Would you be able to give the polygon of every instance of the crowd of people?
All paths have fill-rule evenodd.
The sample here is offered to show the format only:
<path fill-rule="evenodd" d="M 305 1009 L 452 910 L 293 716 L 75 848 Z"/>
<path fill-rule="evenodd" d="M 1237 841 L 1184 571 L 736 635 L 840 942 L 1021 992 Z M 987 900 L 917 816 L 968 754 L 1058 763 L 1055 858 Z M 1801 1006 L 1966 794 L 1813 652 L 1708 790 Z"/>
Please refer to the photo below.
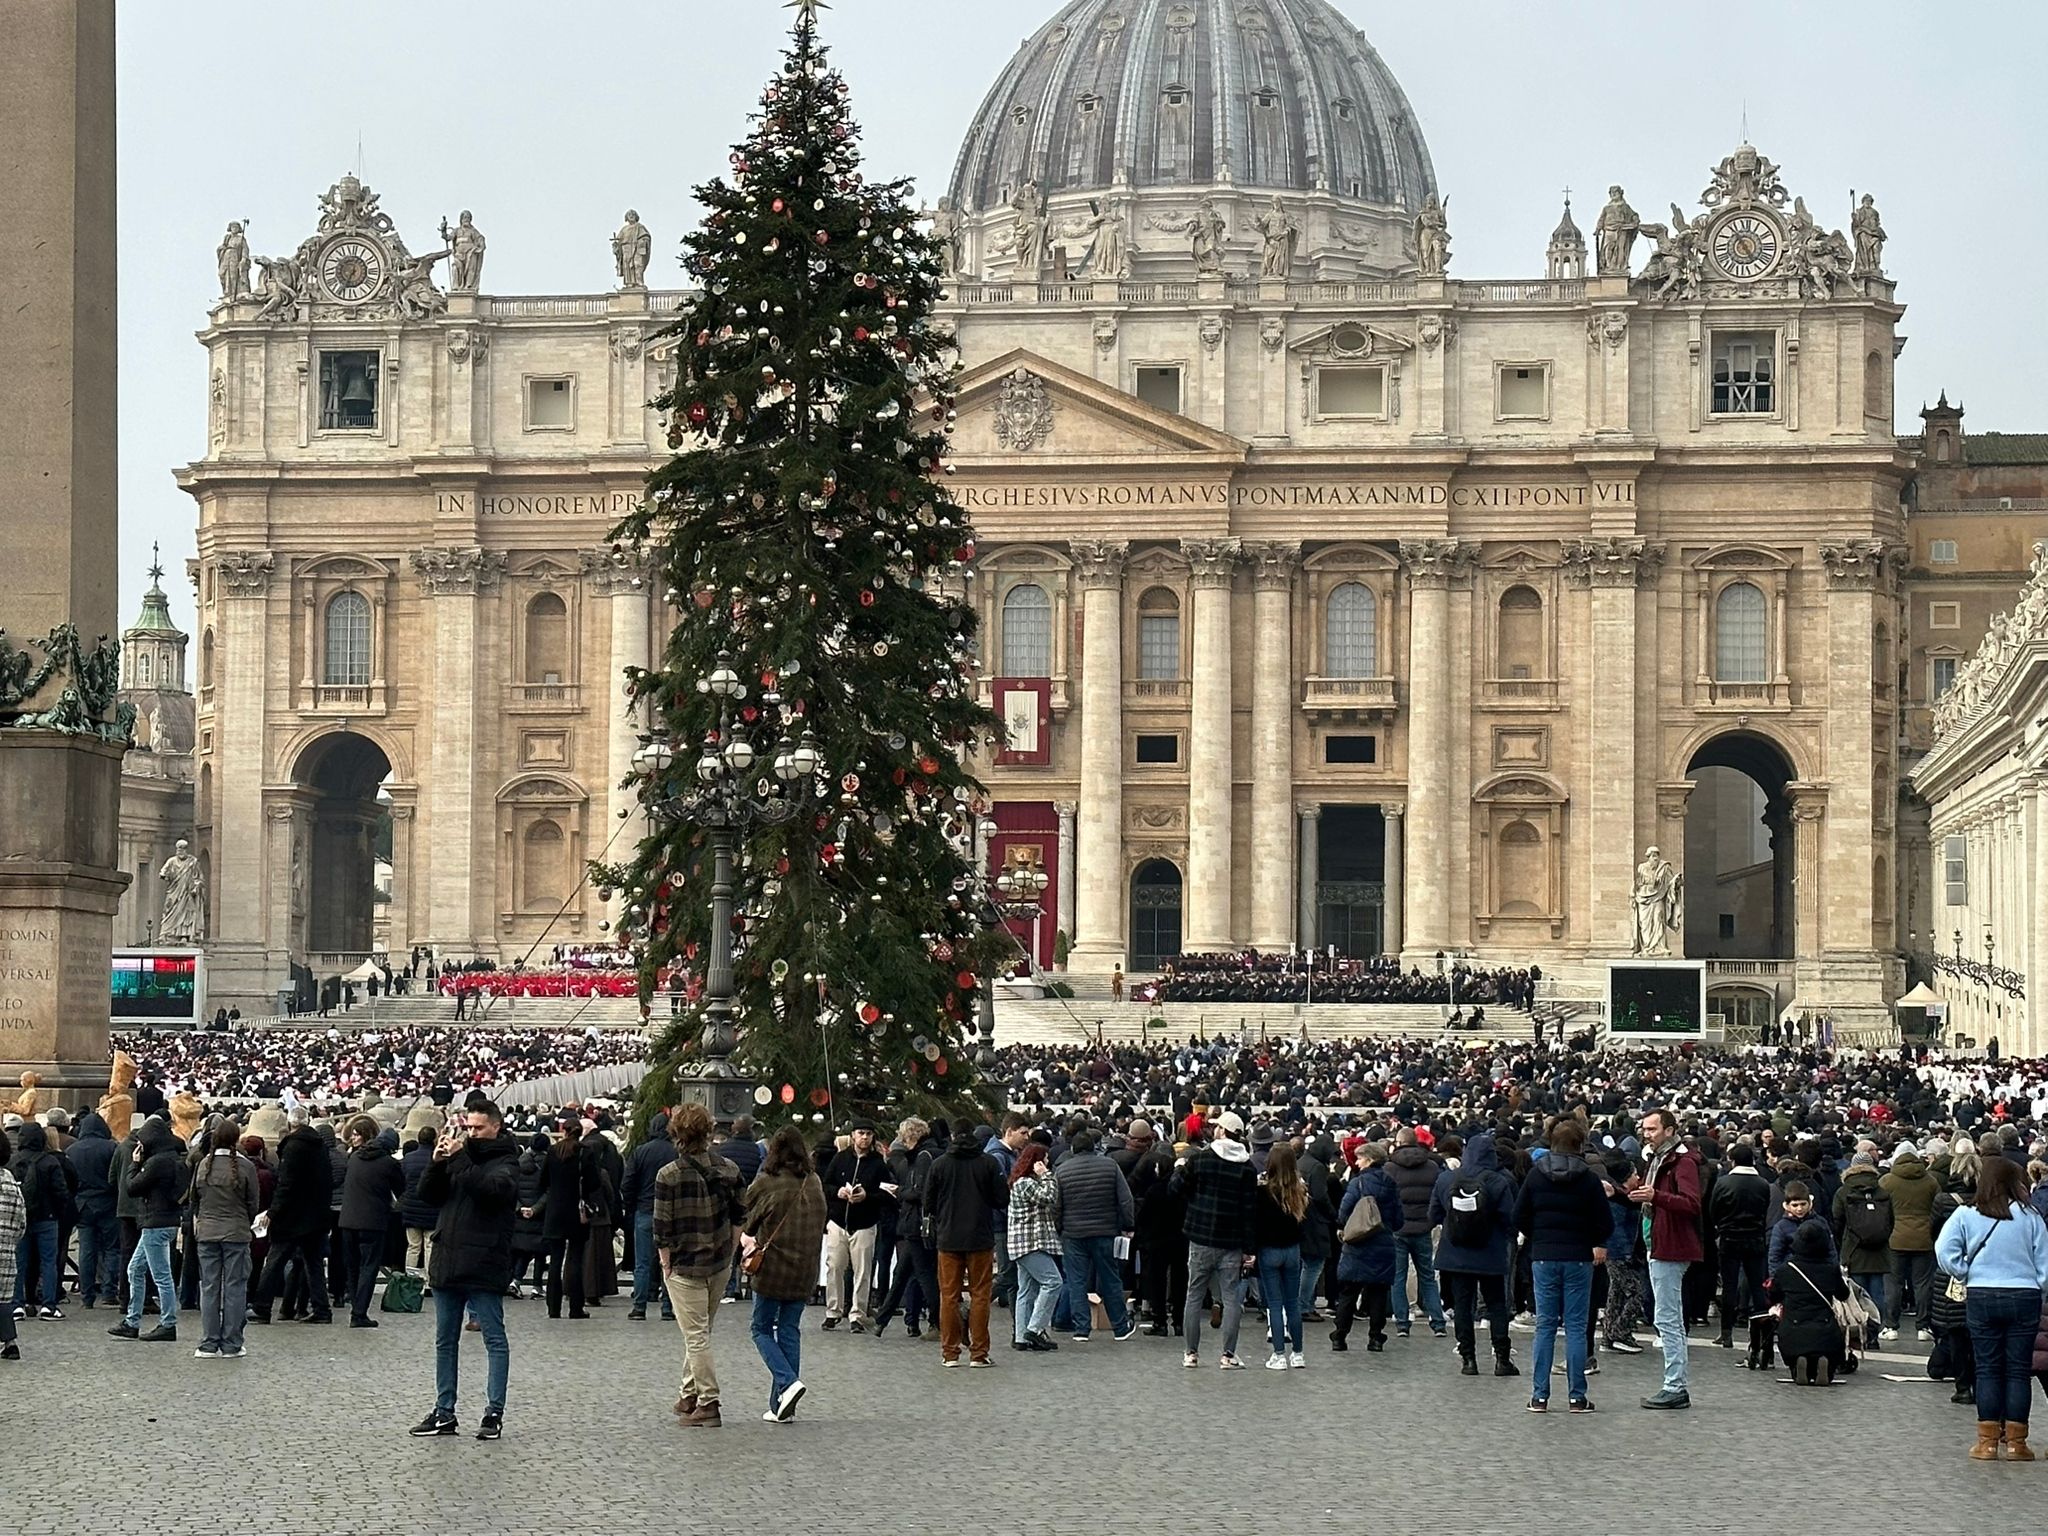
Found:
<path fill-rule="evenodd" d="M 1396 959 L 1351 960 L 1310 951 L 1271 953 L 1247 952 L 1182 954 L 1165 964 L 1158 979 L 1130 988 L 1132 1001 L 1265 1004 L 1326 1003 L 1494 1005 L 1524 1012 L 1534 1006 L 1541 971 L 1539 967 L 1475 969 L 1456 959 L 1440 970 L 1402 969 Z M 1114 991 L 1122 993 L 1120 973 Z"/>
<path fill-rule="evenodd" d="M 144 1088 L 157 1095 L 178 1094 L 231 1109 L 301 1098 L 317 1112 L 361 1103 L 365 1093 L 392 1099 L 427 1095 L 444 1105 L 472 1089 L 492 1090 L 509 1083 L 573 1074 L 643 1059 L 647 1043 L 638 1030 L 478 1025 L 461 1029 L 423 1026 L 355 1030 L 272 1028 L 117 1032 L 112 1043 L 141 1064 Z"/>
<path fill-rule="evenodd" d="M 504 1299 L 532 1293 L 566 1326 L 618 1297 L 633 1321 L 672 1316 L 680 1334 L 679 1423 L 719 1426 L 728 1399 L 710 1341 L 723 1301 L 752 1300 L 751 1339 L 768 1376 L 760 1416 L 787 1423 L 803 1399 L 803 1315 L 820 1304 L 824 1332 L 933 1339 L 945 1366 L 994 1366 L 993 1310 L 1007 1306 L 1009 1348 L 1040 1355 L 1097 1338 L 1180 1337 L 1182 1366 L 1243 1370 L 1246 1312 L 1262 1313 L 1268 1371 L 1307 1369 L 1310 1323 L 1327 1324 L 1328 1352 L 1376 1354 L 1421 1330 L 1453 1340 L 1457 1372 L 1524 1380 L 1530 1411 L 1549 1412 L 1556 1374 L 1568 1410 L 1588 1413 L 1602 1356 L 1661 1352 L 1661 1381 L 1642 1406 L 1669 1411 L 1691 1406 L 1690 1334 L 1703 1327 L 1747 1364 L 1813 1387 L 1838 1383 L 1881 1344 L 1928 1346 L 1927 1369 L 1977 1410 L 1976 1459 L 2028 1460 L 2029 1394 L 2047 1379 L 2048 1062 L 1796 1048 L 1593 1052 L 1518 1042 L 1288 1040 L 1008 1049 L 995 1068 L 1013 1107 L 990 1122 L 855 1119 L 836 1131 L 718 1129 L 693 1105 L 659 1117 L 637 1143 L 603 1105 L 512 1118 L 477 1088 L 326 1113 L 312 1094 L 269 1099 L 243 1125 L 223 1095 L 137 1085 L 131 1127 L 55 1110 L 11 1121 L 0 1193 L 0 1296 L 12 1289 L 0 1358 L 18 1358 L 17 1323 L 62 1320 L 71 1265 L 80 1303 L 119 1307 L 116 1337 L 167 1343 L 196 1309 L 201 1358 L 242 1356 L 246 1325 L 293 1319 L 373 1327 L 416 1271 L 435 1302 L 437 1403 L 413 1434 L 456 1434 L 456 1349 L 465 1327 L 483 1334 L 488 1366 L 481 1436 L 501 1434 L 510 1362 Z"/>

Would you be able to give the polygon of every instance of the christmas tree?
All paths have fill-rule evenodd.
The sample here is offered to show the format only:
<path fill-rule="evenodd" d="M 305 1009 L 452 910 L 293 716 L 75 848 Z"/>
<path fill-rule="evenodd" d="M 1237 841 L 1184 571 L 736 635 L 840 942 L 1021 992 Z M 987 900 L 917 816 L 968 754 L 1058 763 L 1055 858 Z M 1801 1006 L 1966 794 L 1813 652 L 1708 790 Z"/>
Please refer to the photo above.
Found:
<path fill-rule="evenodd" d="M 706 1033 L 706 994 L 723 991 L 712 920 L 714 874 L 731 871 L 735 1058 L 773 1113 L 963 1107 L 976 1091 L 964 1045 L 973 1028 L 980 962 L 992 940 L 971 855 L 977 787 L 961 761 L 997 727 L 973 693 L 974 613 L 957 595 L 974 548 L 968 518 L 940 487 L 953 411 L 951 341 L 926 323 L 941 290 L 936 242 L 920 230 L 908 183 L 864 180 L 846 86 L 818 42 L 816 0 L 798 0 L 792 40 L 726 178 L 696 189 L 707 217 L 683 243 L 694 292 L 668 330 L 678 361 L 675 386 L 658 400 L 675 456 L 650 477 L 646 503 L 613 532 L 621 547 L 645 545 L 677 614 L 660 669 L 626 674 L 651 733 L 635 772 L 653 829 L 630 864 L 595 872 L 625 894 L 625 931 L 640 957 L 642 1003 L 682 998 L 654 1044 L 640 1114 L 667 1103 Z"/>

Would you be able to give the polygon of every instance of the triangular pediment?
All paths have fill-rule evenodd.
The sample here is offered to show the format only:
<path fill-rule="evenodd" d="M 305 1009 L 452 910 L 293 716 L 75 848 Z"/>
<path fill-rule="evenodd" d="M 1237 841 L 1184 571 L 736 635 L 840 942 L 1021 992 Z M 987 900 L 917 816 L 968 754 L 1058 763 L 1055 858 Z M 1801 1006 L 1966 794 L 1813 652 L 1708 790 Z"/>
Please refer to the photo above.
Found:
<path fill-rule="evenodd" d="M 1132 395 L 1018 347 L 966 371 L 956 382 L 957 421 L 952 454 L 965 468 L 982 459 L 1014 464 L 1035 461 L 1064 466 L 1152 457 L 1232 463 L 1242 460 L 1249 446 L 1241 440 L 1172 412 L 1162 411 Z"/>

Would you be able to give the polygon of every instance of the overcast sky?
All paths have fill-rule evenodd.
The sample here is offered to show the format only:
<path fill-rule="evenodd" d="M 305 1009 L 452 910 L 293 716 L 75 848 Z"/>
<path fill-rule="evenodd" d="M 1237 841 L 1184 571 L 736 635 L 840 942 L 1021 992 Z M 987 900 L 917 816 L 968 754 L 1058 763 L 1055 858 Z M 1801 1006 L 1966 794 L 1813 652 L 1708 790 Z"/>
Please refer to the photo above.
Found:
<path fill-rule="evenodd" d="M 768 0 L 357 0 L 345 7 L 251 6 L 244 0 L 121 0 L 120 35 L 123 623 L 137 610 L 151 539 L 162 540 L 174 611 L 188 630 L 195 510 L 170 473 L 204 451 L 206 370 L 196 333 L 216 292 L 214 250 L 229 218 L 249 220 L 253 250 L 281 255 L 313 230 L 316 196 L 351 167 L 373 187 L 415 251 L 437 248 L 437 222 L 469 207 L 490 241 L 483 288 L 496 293 L 600 292 L 612 283 L 608 236 L 630 204 L 656 237 L 650 284 L 677 285 L 676 240 L 694 217 L 689 187 L 719 171 L 776 59 L 789 12 Z M 1540 276 L 1544 245 L 1569 184 L 1586 230 L 1610 181 L 1651 219 L 1674 201 L 1693 212 L 1712 166 L 1740 140 L 1745 105 L 1751 138 L 1826 223 L 1846 225 L 1850 188 L 1876 194 L 1891 240 L 1885 260 L 1909 309 L 1896 393 L 1902 430 L 1917 430 L 1917 406 L 1945 387 L 1975 429 L 2048 430 L 2037 365 L 2048 349 L 2048 313 L 2035 260 L 2048 245 L 2048 135 L 2037 74 L 2048 53 L 2048 6 L 2036 1 L 1724 0 L 1709 9 L 1641 0 L 1335 0 L 1373 41 L 1411 98 L 1453 209 L 1454 277 Z M 928 201 L 943 192 L 962 133 L 1004 61 L 1057 7 L 1056 0 L 836 0 L 822 28 L 851 84 L 873 175 L 914 175 Z"/>

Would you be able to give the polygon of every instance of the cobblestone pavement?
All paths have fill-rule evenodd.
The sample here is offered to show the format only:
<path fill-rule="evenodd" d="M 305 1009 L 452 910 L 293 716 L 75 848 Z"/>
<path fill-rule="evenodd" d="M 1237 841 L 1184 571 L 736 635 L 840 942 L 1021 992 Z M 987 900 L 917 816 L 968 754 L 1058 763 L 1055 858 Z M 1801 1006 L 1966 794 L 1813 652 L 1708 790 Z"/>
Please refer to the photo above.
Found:
<path fill-rule="evenodd" d="M 796 1425 L 762 1424 L 767 1377 L 751 1347 L 744 1304 L 721 1308 L 713 1336 L 727 1411 L 722 1430 L 680 1430 L 670 1415 L 681 1352 L 673 1325 L 629 1322 L 616 1300 L 586 1323 L 550 1322 L 534 1301 L 507 1303 L 514 1364 L 504 1440 L 474 1441 L 484 1369 L 479 1336 L 465 1335 L 460 1439 L 410 1440 L 404 1430 L 432 1404 L 432 1316 L 384 1316 L 378 1331 L 282 1324 L 250 1329 L 246 1361 L 197 1362 L 193 1329 L 175 1346 L 114 1341 L 106 1309 L 21 1325 L 24 1361 L 0 1365 L 0 1421 L 9 1422 L 10 1527 L 21 1536 L 70 1536 L 108 1526 L 151 1532 L 377 1533 L 760 1532 L 866 1529 L 891 1532 L 1161 1532 L 1209 1516 L 1255 1516 L 1269 1532 L 1629 1530 L 1643 1517 L 1662 1531 L 1818 1532 L 1886 1519 L 1938 1531 L 2008 1529 L 2015 1510 L 2048 1507 L 2048 1466 L 1974 1465 L 1964 1459 L 1974 1416 L 1939 1384 L 1881 1380 L 1919 1369 L 1908 1355 L 1880 1358 L 1833 1391 L 1801 1391 L 1740 1369 L 1740 1353 L 1694 1346 L 1694 1410 L 1652 1415 L 1635 1406 L 1655 1386 L 1660 1356 L 1603 1357 L 1592 1417 L 1567 1416 L 1561 1380 L 1546 1418 L 1524 1412 L 1529 1381 L 1458 1377 L 1453 1345 L 1418 1331 L 1381 1354 L 1330 1354 L 1323 1329 L 1310 1324 L 1307 1370 L 1270 1373 L 1248 1314 L 1241 1374 L 1218 1371 L 1213 1336 L 1200 1371 L 1183 1371 L 1177 1340 L 1065 1342 L 1054 1357 L 1011 1353 L 999 1328 L 995 1370 L 941 1369 L 935 1343 L 818 1331 L 819 1310 L 806 1313 L 804 1376 L 811 1389 Z M 1828 1512 L 1841 1495 L 1857 1513 L 1836 1528 Z M 1517 1332 L 1514 1348 L 1526 1371 L 1530 1336 Z"/>

